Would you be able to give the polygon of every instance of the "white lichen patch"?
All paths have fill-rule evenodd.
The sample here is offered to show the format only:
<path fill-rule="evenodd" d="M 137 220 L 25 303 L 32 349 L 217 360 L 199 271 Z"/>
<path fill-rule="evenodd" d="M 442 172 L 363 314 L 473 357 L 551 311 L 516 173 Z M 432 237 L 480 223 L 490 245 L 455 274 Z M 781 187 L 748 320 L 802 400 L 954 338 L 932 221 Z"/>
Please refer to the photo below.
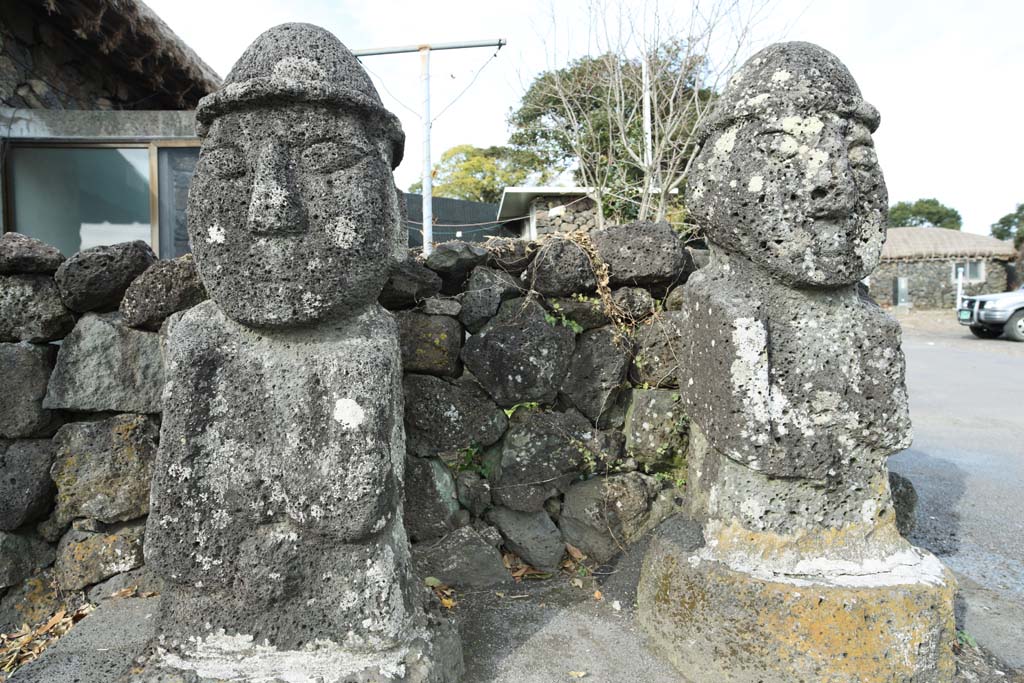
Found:
<path fill-rule="evenodd" d="M 222 244 L 225 242 L 226 236 L 224 229 L 215 223 L 208 228 L 207 235 L 207 242 L 213 244 Z"/>
<path fill-rule="evenodd" d="M 332 415 L 333 419 L 341 424 L 344 429 L 353 430 L 362 425 L 365 420 L 365 411 L 354 399 L 344 398 L 336 400 Z"/>
<path fill-rule="evenodd" d="M 731 153 L 735 145 L 738 129 L 737 127 L 732 127 L 722 133 L 715 142 L 713 149 L 714 156 L 716 161 L 725 161 Z"/>
<path fill-rule="evenodd" d="M 789 116 L 781 119 L 781 126 L 783 131 L 791 135 L 802 137 L 804 136 L 813 137 L 819 134 L 823 129 L 825 124 L 820 117 L 814 116 L 805 117 L 797 116 Z"/>
<path fill-rule="evenodd" d="M 777 83 L 783 83 L 787 81 L 792 77 L 791 73 L 786 70 L 778 70 L 773 73 L 771 80 Z"/>
<path fill-rule="evenodd" d="M 755 175 L 750 178 L 747 187 L 748 192 L 755 193 L 760 193 L 763 188 L 763 177 L 759 175 Z"/>
<path fill-rule="evenodd" d="M 335 218 L 330 227 L 330 233 L 335 244 L 344 249 L 351 247 L 355 243 L 357 236 L 357 229 L 351 218 L 343 215 Z"/>
<path fill-rule="evenodd" d="M 768 400 L 769 394 L 769 373 L 767 351 L 767 338 L 765 329 L 761 322 L 752 318 L 737 318 L 733 324 L 732 340 L 735 350 L 735 360 L 732 362 L 730 376 L 734 394 L 741 398 L 753 419 L 763 424 L 768 424 L 770 419 Z"/>

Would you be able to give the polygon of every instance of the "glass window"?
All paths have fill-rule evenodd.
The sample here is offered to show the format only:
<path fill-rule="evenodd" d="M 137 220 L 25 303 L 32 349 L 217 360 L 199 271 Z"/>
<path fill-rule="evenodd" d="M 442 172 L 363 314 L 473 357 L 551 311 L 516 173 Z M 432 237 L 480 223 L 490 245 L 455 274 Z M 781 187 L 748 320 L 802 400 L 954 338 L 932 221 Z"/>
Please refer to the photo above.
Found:
<path fill-rule="evenodd" d="M 173 258 L 190 252 L 190 248 L 187 229 L 187 199 L 189 187 L 199 155 L 199 147 L 161 147 L 158 151 L 160 253 L 162 258 Z"/>
<path fill-rule="evenodd" d="M 12 206 L 12 229 L 37 238 L 56 247 L 67 256 L 89 247 L 135 240 L 151 241 L 149 151 L 145 148 L 114 148 L 24 147 L 14 146 L 9 151 L 9 172 Z"/>
<path fill-rule="evenodd" d="M 984 260 L 969 260 L 954 262 L 952 267 L 951 280 L 955 283 L 957 279 L 957 273 L 962 268 L 964 281 L 970 283 L 981 282 L 986 279 L 985 266 Z"/>

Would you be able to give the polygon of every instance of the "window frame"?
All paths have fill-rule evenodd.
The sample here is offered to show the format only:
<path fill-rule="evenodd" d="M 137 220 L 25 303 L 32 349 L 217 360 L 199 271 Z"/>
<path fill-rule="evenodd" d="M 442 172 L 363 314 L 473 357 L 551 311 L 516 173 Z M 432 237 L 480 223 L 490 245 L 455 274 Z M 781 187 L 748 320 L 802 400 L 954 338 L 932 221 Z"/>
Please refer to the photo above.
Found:
<path fill-rule="evenodd" d="M 84 141 L 80 139 L 71 140 L 49 139 L 38 140 L 21 138 L 19 139 L 5 139 L 2 157 L 3 193 L 3 232 L 17 232 L 17 226 L 13 225 L 14 213 L 12 187 L 11 149 L 19 148 L 80 149 L 147 149 L 149 166 L 149 189 L 150 245 L 157 257 L 161 257 L 160 249 L 159 198 L 159 151 L 163 148 L 200 148 L 202 141 L 198 139 L 176 138 L 108 140 Z"/>
<path fill-rule="evenodd" d="M 957 281 L 957 265 L 962 262 L 965 267 L 964 280 L 964 284 L 973 284 L 982 283 L 987 281 L 987 266 L 986 259 L 982 258 L 977 258 L 963 257 L 965 258 L 953 260 L 950 265 L 951 272 L 950 277 L 951 283 L 955 285 Z M 980 273 L 979 277 L 975 278 L 970 277 L 970 270 L 972 262 L 980 265 Z"/>

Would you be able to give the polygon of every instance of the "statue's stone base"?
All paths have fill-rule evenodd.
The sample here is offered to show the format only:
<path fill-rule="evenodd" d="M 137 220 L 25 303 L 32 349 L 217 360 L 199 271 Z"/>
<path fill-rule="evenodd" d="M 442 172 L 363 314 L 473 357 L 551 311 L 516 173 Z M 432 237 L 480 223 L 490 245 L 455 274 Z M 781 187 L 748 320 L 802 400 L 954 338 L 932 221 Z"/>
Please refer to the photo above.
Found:
<path fill-rule="evenodd" d="M 919 554 L 924 565 L 917 581 L 915 568 L 902 566 L 896 571 L 837 578 L 763 578 L 708 558 L 707 548 L 695 549 L 684 540 L 662 535 L 654 540 L 644 560 L 638 595 L 640 623 L 652 647 L 693 683 L 951 683 L 955 672 L 953 645 L 955 641 L 953 606 L 955 583 L 951 573 L 928 554 Z"/>
<path fill-rule="evenodd" d="M 247 636 L 212 635 L 175 651 L 169 651 L 157 646 L 127 679 L 127 683 L 257 683 L 283 681 L 299 683 L 460 683 L 464 671 L 460 639 L 454 627 L 448 621 L 436 620 L 405 646 L 381 652 L 359 652 L 346 649 L 332 643 L 320 641 L 301 650 L 279 650 L 270 646 L 257 645 Z"/>

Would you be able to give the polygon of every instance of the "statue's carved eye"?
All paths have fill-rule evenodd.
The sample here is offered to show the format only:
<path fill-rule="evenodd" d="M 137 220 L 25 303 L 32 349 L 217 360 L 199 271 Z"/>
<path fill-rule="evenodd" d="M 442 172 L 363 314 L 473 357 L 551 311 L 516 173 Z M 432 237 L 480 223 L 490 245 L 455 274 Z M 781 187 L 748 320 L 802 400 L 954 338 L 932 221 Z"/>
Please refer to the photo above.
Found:
<path fill-rule="evenodd" d="M 304 150 L 301 157 L 303 167 L 317 173 L 327 173 L 348 168 L 356 164 L 370 153 L 369 149 L 349 144 L 345 145 L 334 142 L 319 142 L 311 145 Z"/>
<path fill-rule="evenodd" d="M 203 151 L 203 160 L 206 166 L 215 176 L 225 179 L 235 178 L 245 174 L 247 168 L 243 154 L 237 147 L 229 145 Z"/>

